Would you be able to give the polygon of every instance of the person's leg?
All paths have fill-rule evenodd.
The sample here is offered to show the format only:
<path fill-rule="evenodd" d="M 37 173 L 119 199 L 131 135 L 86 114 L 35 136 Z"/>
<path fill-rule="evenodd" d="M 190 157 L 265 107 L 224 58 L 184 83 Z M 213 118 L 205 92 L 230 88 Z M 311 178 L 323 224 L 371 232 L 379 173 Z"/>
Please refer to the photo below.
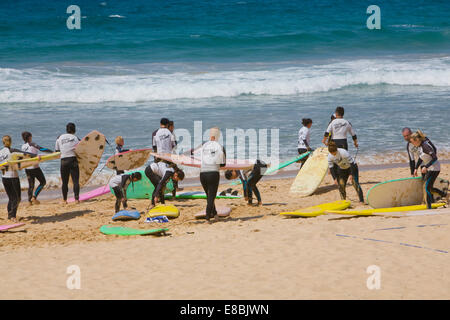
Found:
<path fill-rule="evenodd" d="M 434 196 L 433 198 L 432 191 L 433 185 L 436 179 L 440 172 L 441 171 L 429 171 L 424 175 L 425 183 L 426 201 L 427 209 L 431 209 L 433 207 L 431 206 L 434 201 Z"/>
<path fill-rule="evenodd" d="M 349 175 L 350 168 L 348 169 L 343 170 L 339 168 L 338 171 L 338 182 L 340 195 L 342 200 L 345 200 L 346 198 L 346 186 Z"/>
<path fill-rule="evenodd" d="M 8 214 L 8 219 L 15 219 L 16 217 L 18 208 L 21 201 L 21 194 L 20 179 L 18 178 L 10 178 L 12 192 L 11 193 L 12 198 L 10 210 L 11 210 Z"/>
<path fill-rule="evenodd" d="M 2 178 L 2 182 L 6 193 L 8 197 L 7 211 L 8 213 L 8 219 L 11 219 L 12 213 L 12 209 L 14 201 L 15 194 L 13 190 L 13 186 L 12 183 L 11 178 Z"/>
<path fill-rule="evenodd" d="M 359 183 L 359 170 L 357 164 L 353 164 L 351 167 L 351 172 L 353 179 L 353 186 L 355 189 L 358 195 L 359 199 L 360 202 L 364 203 L 363 191 Z"/>
<path fill-rule="evenodd" d="M 120 211 L 120 206 L 122 201 L 123 195 L 121 190 L 120 187 L 114 187 L 113 189 L 115 197 L 116 197 L 115 208 L 115 212 L 118 213 L 116 212 Z"/>
<path fill-rule="evenodd" d="M 69 179 L 70 173 L 70 165 L 69 161 L 65 158 L 63 159 L 61 159 L 61 165 L 60 169 L 62 184 L 62 190 L 63 200 L 67 202 L 68 186 Z"/>
<path fill-rule="evenodd" d="M 75 157 L 72 159 L 72 163 L 70 173 L 72 178 L 73 186 L 74 197 L 77 202 L 79 199 L 80 188 L 79 179 L 79 170 L 78 161 Z"/>
<path fill-rule="evenodd" d="M 154 187 L 151 200 L 152 205 L 155 205 L 155 199 L 157 195 L 156 194 L 156 189 L 159 183 L 160 179 L 160 177 L 153 172 L 150 166 L 147 166 L 145 170 L 145 174 L 147 177 L 151 182 Z"/>
<path fill-rule="evenodd" d="M 43 189 L 46 184 L 46 180 L 41 168 L 36 168 L 35 176 L 38 181 L 39 181 L 39 185 L 36 189 L 34 193 L 34 197 L 36 200 L 38 196 Z"/>
<path fill-rule="evenodd" d="M 27 175 L 28 187 L 28 201 L 31 203 L 33 195 L 33 193 L 35 185 L 35 180 L 32 169 L 25 169 L 26 177 Z"/>
<path fill-rule="evenodd" d="M 215 200 L 217 193 L 220 179 L 220 175 L 219 172 L 211 172 L 210 179 L 208 197 L 209 197 L 210 207 L 210 216 L 211 218 L 217 215 L 217 213 L 215 205 Z"/>

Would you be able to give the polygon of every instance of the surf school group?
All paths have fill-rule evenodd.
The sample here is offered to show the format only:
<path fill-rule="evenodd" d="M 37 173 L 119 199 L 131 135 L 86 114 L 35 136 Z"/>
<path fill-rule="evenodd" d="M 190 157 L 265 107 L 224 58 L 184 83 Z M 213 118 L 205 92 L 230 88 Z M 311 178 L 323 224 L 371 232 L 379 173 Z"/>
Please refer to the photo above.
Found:
<path fill-rule="evenodd" d="M 159 203 L 165 205 L 165 192 L 167 183 L 171 180 L 173 185 L 172 198 L 179 191 L 178 182 L 183 180 L 185 175 L 179 165 L 192 165 L 200 168 L 200 181 L 206 196 L 205 220 L 218 219 L 218 213 L 215 205 L 220 179 L 220 170 L 225 170 L 225 178 L 229 180 L 239 179 L 242 184 L 244 197 L 249 205 L 253 205 L 253 194 L 256 198 L 258 206 L 263 204 L 257 184 L 271 165 L 259 160 L 249 161 L 227 160 L 225 148 L 219 143 L 220 130 L 217 126 L 210 129 L 208 141 L 182 155 L 177 155 L 173 152 L 177 144 L 174 132 L 174 122 L 162 117 L 160 127 L 152 133 L 152 149 L 129 150 L 124 148 L 124 138 L 120 136 L 115 138 L 116 147 L 115 154 L 108 161 L 117 174 L 108 182 L 116 198 L 115 211 L 119 213 L 121 206 L 127 210 L 127 188 L 144 178 L 141 172 L 125 172 L 145 165 L 150 155 L 154 155 L 154 162 L 147 166 L 143 172 L 152 185 L 151 196 L 151 206 L 155 207 Z M 76 125 L 69 122 L 66 126 L 66 132 L 57 138 L 54 151 L 40 146 L 33 141 L 31 132 L 22 132 L 23 144 L 20 150 L 13 148 L 11 136 L 7 135 L 2 137 L 3 149 L 0 150 L 0 166 L 3 184 L 8 197 L 7 213 L 10 221 L 17 222 L 17 212 L 21 198 L 21 189 L 18 170 L 25 169 L 28 182 L 28 201 L 30 205 L 39 204 L 38 197 L 46 183 L 45 177 L 38 163 L 43 161 L 61 158 L 60 170 L 62 185 L 62 201 L 65 205 L 68 200 L 69 180 L 72 180 L 75 203 L 80 203 L 80 189 L 89 179 L 96 168 L 103 153 L 102 134 L 96 131 L 80 140 L 76 135 Z M 344 118 L 344 107 L 338 106 L 332 116 L 322 140 L 327 149 L 327 160 L 329 172 L 338 188 L 341 200 L 346 200 L 346 186 L 349 179 L 355 189 L 360 202 L 364 203 L 363 192 L 359 183 L 359 172 L 356 159 L 349 154 L 347 138 L 350 134 L 357 151 L 359 146 L 356 132 L 350 122 Z M 402 128 L 402 135 L 407 144 L 406 149 L 408 154 L 411 176 L 416 177 L 421 174 L 426 195 L 425 200 L 428 210 L 433 206 L 434 196 L 446 197 L 446 192 L 433 186 L 440 172 L 440 166 L 435 145 L 431 141 L 421 130 L 414 132 L 409 128 Z M 314 152 L 323 151 L 324 147 L 313 150 L 310 145 L 310 132 L 313 122 L 311 118 L 304 118 L 298 136 L 298 150 L 299 156 L 289 163 L 300 163 L 299 176 L 308 160 L 314 161 Z M 272 172 L 279 170 L 284 166 L 269 169 Z M 48 153 L 50 156 L 42 156 L 40 152 Z M 35 180 L 40 184 L 35 188 Z M 134 155 L 141 153 L 140 158 Z M 119 166 L 119 157 L 122 161 Z"/>

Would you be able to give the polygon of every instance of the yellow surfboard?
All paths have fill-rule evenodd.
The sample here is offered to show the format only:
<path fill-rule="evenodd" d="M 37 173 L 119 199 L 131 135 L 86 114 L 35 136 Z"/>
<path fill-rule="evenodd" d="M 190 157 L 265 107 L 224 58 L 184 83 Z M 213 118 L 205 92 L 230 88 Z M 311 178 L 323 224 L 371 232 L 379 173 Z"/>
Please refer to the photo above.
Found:
<path fill-rule="evenodd" d="M 292 212 L 282 212 L 279 214 L 283 216 L 294 217 L 314 217 L 325 214 L 325 210 L 343 210 L 348 208 L 352 203 L 348 200 L 340 200 L 334 202 L 322 204 L 305 208 Z"/>
<path fill-rule="evenodd" d="M 421 210 L 425 210 L 427 209 L 426 205 L 415 205 L 413 206 L 392 207 L 390 208 L 368 209 L 364 210 L 325 210 L 325 213 L 330 214 L 353 215 L 358 215 L 365 216 L 381 214 L 388 213 L 394 213 L 405 212 Z M 432 203 L 432 210 L 446 205 L 446 203 Z"/>
<path fill-rule="evenodd" d="M 319 186 L 323 180 L 327 172 L 328 166 L 328 152 L 327 148 L 322 147 L 316 149 L 313 153 L 307 160 L 299 172 L 292 185 L 291 184 L 290 193 L 296 196 L 305 197 L 310 195 L 314 193 Z"/>
<path fill-rule="evenodd" d="M 179 215 L 179 209 L 176 207 L 172 205 L 162 205 L 162 204 L 156 206 L 148 211 L 146 217 L 151 218 L 163 215 L 169 218 L 177 218 Z"/>
<path fill-rule="evenodd" d="M 22 154 L 14 153 L 11 154 L 11 158 L 7 161 L 0 164 L 0 169 L 11 170 L 19 170 L 31 167 L 45 161 L 54 160 L 60 158 L 60 152 L 55 152 L 48 154 L 44 155 L 40 155 L 40 157 L 24 157 Z"/>

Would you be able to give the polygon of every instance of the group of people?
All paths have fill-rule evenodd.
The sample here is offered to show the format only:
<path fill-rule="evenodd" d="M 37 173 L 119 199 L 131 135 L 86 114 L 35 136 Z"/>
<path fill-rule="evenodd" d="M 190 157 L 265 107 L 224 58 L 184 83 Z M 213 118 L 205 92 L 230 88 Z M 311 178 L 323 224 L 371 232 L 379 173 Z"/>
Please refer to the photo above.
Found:
<path fill-rule="evenodd" d="M 346 199 L 346 186 L 349 178 L 358 195 L 360 202 L 364 202 L 363 192 L 359 182 L 359 170 L 356 161 L 348 152 L 347 135 L 351 136 L 355 147 L 358 149 L 358 141 L 356 133 L 350 122 L 344 118 L 344 108 L 339 106 L 332 115 L 322 141 L 328 148 L 329 171 L 339 189 L 341 199 Z M 402 133 L 407 145 L 406 149 L 410 160 L 411 175 L 417 177 L 420 169 L 425 185 L 427 207 L 431 208 L 434 198 L 433 193 L 446 197 L 441 190 L 434 188 L 434 183 L 440 172 L 440 164 L 437 157 L 437 150 L 433 143 L 419 130 L 414 134 L 410 128 L 403 128 Z M 197 155 L 201 159 L 200 182 L 207 196 L 206 219 L 209 220 L 217 216 L 215 201 L 220 180 L 219 170 L 226 165 L 226 150 L 219 142 L 220 134 L 219 127 L 210 128 L 210 139 L 201 145 L 189 151 L 190 155 Z M 75 147 L 81 140 L 75 135 L 76 127 L 74 123 L 67 123 L 66 132 L 58 137 L 55 144 L 55 151 L 61 153 L 61 164 L 60 168 L 63 202 L 67 203 L 69 177 L 72 178 L 74 197 L 78 204 L 80 191 L 78 162 L 75 152 Z M 144 173 L 154 186 L 150 205 L 164 204 L 165 188 L 169 180 L 173 181 L 173 189 L 172 196 L 175 197 L 179 182 L 184 179 L 185 173 L 174 163 L 154 157 L 154 162 L 145 168 Z M 245 199 L 250 206 L 255 195 L 258 205 L 262 205 L 261 196 L 257 186 L 268 165 L 260 160 L 256 160 L 251 170 L 225 170 L 225 178 L 229 180 L 240 179 Z M 178 144 L 174 132 L 174 122 L 162 117 L 160 127 L 152 133 L 152 146 L 155 153 L 172 154 Z M 2 181 L 8 197 L 8 219 L 15 221 L 18 207 L 21 200 L 21 190 L 18 171 L 2 169 Z M 0 150 L 0 163 L 8 160 L 14 151 L 34 157 L 41 152 L 54 152 L 35 143 L 30 132 L 22 132 L 23 143 L 21 150 L 12 148 L 12 138 L 6 134 L 2 139 L 4 148 Z M 116 175 L 110 180 L 109 185 L 113 190 L 116 198 L 115 211 L 119 211 L 121 206 L 127 208 L 126 190 L 130 184 L 142 179 L 141 173 L 137 172 L 132 173 L 116 170 Z M 30 204 L 39 204 L 37 198 L 46 183 L 45 176 L 37 163 L 33 168 L 25 169 L 28 181 L 28 200 Z M 313 151 L 310 144 L 310 131 L 313 123 L 312 119 L 304 118 L 298 136 L 298 155 Z M 126 152 L 123 137 L 119 136 L 115 138 L 116 146 L 115 154 Z M 304 156 L 300 161 L 302 166 L 306 161 L 308 156 Z M 35 190 L 35 180 L 40 183 Z"/>

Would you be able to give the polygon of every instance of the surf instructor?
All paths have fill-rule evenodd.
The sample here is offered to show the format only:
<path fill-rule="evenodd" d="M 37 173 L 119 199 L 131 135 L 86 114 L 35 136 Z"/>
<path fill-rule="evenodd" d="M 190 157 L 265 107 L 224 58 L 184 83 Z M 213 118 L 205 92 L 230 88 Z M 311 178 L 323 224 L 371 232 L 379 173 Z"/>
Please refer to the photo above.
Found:
<path fill-rule="evenodd" d="M 331 140 L 335 143 L 337 147 L 343 149 L 348 150 L 347 135 L 350 134 L 353 140 L 355 148 L 358 148 L 358 142 L 356 134 L 350 122 L 343 118 L 344 114 L 344 107 L 338 106 L 335 111 L 335 119 L 330 122 L 325 133 L 323 138 L 322 143 L 328 147 L 329 141 L 327 141 L 329 136 L 332 136 Z"/>

